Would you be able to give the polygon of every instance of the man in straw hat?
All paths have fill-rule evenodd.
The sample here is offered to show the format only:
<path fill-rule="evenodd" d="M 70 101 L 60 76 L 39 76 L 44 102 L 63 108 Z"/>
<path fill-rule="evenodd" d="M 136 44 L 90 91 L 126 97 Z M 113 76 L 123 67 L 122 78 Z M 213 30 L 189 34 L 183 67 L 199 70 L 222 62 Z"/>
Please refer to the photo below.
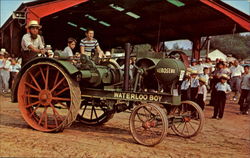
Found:
<path fill-rule="evenodd" d="M 39 25 L 38 21 L 34 20 L 31 20 L 26 27 L 28 29 L 28 33 L 23 36 L 21 44 L 22 50 L 22 65 L 23 65 L 33 58 L 37 56 L 39 54 L 45 54 L 45 51 L 43 43 L 40 35 L 39 34 L 39 30 L 43 26 Z"/>
<path fill-rule="evenodd" d="M 228 85 L 227 81 L 229 78 L 229 76 L 225 74 L 222 74 L 220 77 L 220 82 L 216 84 L 215 89 L 216 87 L 217 92 L 216 95 L 216 99 L 217 101 L 215 105 L 214 106 L 214 113 L 212 118 L 222 119 L 223 117 L 224 111 L 226 100 L 226 94 L 230 92 L 231 92 L 231 88 L 229 84 Z"/>

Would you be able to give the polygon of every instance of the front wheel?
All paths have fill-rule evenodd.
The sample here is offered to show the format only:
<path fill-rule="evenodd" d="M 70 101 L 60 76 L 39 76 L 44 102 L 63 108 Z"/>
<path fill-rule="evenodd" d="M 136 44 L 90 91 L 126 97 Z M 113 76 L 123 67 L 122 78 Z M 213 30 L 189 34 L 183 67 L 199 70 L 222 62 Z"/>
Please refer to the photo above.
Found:
<path fill-rule="evenodd" d="M 202 110 L 199 106 L 199 105 L 194 102 L 190 101 L 183 101 L 180 106 L 178 106 L 174 107 L 170 113 L 173 117 L 172 119 L 172 123 L 171 128 L 174 132 L 175 133 L 180 136 L 183 137 L 187 138 L 195 136 L 202 130 L 204 123 L 205 119 L 204 114 Z"/>
<path fill-rule="evenodd" d="M 165 137 L 167 133 L 168 125 L 168 120 L 166 114 L 162 108 L 159 105 L 151 103 L 144 103 L 134 108 L 130 116 L 129 123 L 131 133 L 135 141 L 143 145 L 148 146 L 153 146 L 159 144 Z"/>

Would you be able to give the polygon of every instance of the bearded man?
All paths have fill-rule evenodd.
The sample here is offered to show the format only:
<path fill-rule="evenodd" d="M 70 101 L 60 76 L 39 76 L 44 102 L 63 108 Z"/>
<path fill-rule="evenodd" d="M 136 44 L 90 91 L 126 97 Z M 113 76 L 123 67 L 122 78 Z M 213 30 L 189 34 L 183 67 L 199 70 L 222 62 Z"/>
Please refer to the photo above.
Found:
<path fill-rule="evenodd" d="M 28 29 L 28 33 L 23 36 L 21 44 L 22 50 L 22 65 L 26 64 L 28 61 L 34 58 L 39 54 L 45 54 L 45 51 L 43 43 L 40 35 L 39 34 L 39 30 L 40 30 L 42 26 L 40 25 L 39 25 L 38 21 L 33 20 L 29 22 L 29 24 L 25 27 Z"/>

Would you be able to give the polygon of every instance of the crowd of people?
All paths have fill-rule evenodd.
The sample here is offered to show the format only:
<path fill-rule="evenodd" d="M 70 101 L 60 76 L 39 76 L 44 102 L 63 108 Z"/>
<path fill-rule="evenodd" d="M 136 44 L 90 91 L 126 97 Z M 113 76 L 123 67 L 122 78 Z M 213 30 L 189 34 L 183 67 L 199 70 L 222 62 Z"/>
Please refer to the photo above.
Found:
<path fill-rule="evenodd" d="M 195 59 L 191 61 L 191 64 L 187 74 L 181 85 L 182 100 L 190 100 L 195 101 L 204 111 L 205 104 L 207 100 L 207 94 L 211 92 L 211 98 L 209 104 L 214 107 L 214 113 L 212 118 L 217 119 L 222 119 L 227 98 L 233 101 L 237 101 L 240 106 L 240 114 L 247 115 L 250 103 L 250 74 L 248 65 L 244 66 L 244 67 L 240 65 L 238 60 L 230 62 L 225 62 L 221 60 L 217 59 L 216 61 L 216 65 L 214 66 L 209 58 L 206 58 L 204 62 L 201 58 L 197 62 Z M 231 90 L 233 95 L 227 95 Z"/>
<path fill-rule="evenodd" d="M 193 59 L 185 77 L 181 85 L 182 100 L 191 100 L 198 103 L 203 111 L 204 110 L 208 93 L 211 93 L 211 98 L 209 104 L 214 107 L 214 114 L 212 118 L 221 119 L 223 116 L 227 94 L 233 90 L 234 94 L 231 99 L 235 101 L 239 99 L 240 109 L 240 114 L 248 114 L 248 112 L 250 101 L 250 79 L 249 66 L 242 67 L 237 60 L 227 63 L 219 59 L 216 60 L 216 64 L 214 67 L 212 61 L 207 57 L 204 62 L 203 58 L 197 61 Z M 28 29 L 28 33 L 23 36 L 21 44 L 22 50 L 22 59 L 21 63 L 15 58 L 10 56 L 4 49 L 1 49 L 0 56 L 0 89 L 2 93 L 9 93 L 14 79 L 21 68 L 21 64 L 23 65 L 36 56 L 41 56 L 46 55 L 49 57 L 54 57 L 58 56 L 57 51 L 53 52 L 50 45 L 45 46 L 44 38 L 38 33 L 42 26 L 36 21 L 32 19 L 26 27 Z M 80 53 L 73 53 L 77 43 L 76 39 L 71 37 L 67 39 L 67 44 L 64 50 L 60 52 L 60 56 L 72 59 L 75 57 L 79 58 L 82 53 L 89 57 L 96 53 L 98 58 L 102 58 L 108 56 L 108 54 L 104 54 L 100 47 L 98 42 L 94 37 L 94 30 L 88 29 L 85 34 L 86 37 L 80 41 Z M 134 78 L 131 73 L 129 78 Z M 77 61 L 73 61 L 76 65 L 77 65 Z M 241 92 L 240 98 L 238 97 Z"/>
<path fill-rule="evenodd" d="M 13 84 L 14 80 L 16 77 L 18 72 L 20 71 L 21 67 L 20 63 L 19 63 L 18 59 L 12 56 L 3 48 L 2 48 L 0 52 L 0 93 L 10 93 L 10 90 Z"/>

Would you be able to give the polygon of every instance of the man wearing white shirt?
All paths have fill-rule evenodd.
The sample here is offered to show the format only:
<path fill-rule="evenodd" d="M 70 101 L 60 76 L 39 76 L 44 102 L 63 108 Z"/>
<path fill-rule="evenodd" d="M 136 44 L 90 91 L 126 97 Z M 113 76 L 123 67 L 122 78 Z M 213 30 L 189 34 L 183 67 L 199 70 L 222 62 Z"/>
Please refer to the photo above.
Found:
<path fill-rule="evenodd" d="M 8 54 L 6 51 L 4 54 L 4 58 L 2 60 L 1 69 L 0 67 L 1 71 L 1 74 L 0 72 L 1 77 L 0 77 L 2 81 L 3 85 L 2 88 L 3 88 L 2 92 L 5 93 L 9 92 L 9 83 L 10 73 L 9 71 L 11 63 L 8 59 Z"/>
<path fill-rule="evenodd" d="M 236 60 L 235 59 L 234 64 L 231 68 L 230 66 L 231 76 L 231 82 L 230 82 L 232 90 L 233 92 L 234 90 L 235 94 L 233 98 L 234 100 L 238 100 L 236 98 L 238 93 L 240 90 L 241 77 L 244 72 L 244 68 L 240 65 L 239 66 L 239 62 Z"/>

